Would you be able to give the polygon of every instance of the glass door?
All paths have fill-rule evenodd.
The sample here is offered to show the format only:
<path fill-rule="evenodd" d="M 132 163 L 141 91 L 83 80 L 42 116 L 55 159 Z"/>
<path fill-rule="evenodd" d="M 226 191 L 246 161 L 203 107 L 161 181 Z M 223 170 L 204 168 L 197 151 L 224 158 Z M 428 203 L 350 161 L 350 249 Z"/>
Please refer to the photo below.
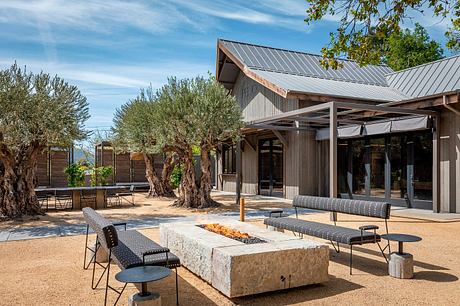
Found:
<path fill-rule="evenodd" d="M 272 196 L 283 197 L 283 144 L 277 139 L 269 139 L 259 141 L 259 194 L 263 195 Z"/>

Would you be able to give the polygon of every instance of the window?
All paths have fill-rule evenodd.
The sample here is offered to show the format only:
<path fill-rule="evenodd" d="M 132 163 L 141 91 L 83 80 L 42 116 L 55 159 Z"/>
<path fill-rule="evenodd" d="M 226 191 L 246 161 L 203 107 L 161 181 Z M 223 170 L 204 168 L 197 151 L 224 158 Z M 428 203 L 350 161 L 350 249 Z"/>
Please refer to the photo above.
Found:
<path fill-rule="evenodd" d="M 222 160 L 223 166 L 222 164 L 223 173 L 226 174 L 232 174 L 236 173 L 236 158 L 235 147 L 232 145 L 227 144 L 223 144 L 222 156 Z"/>

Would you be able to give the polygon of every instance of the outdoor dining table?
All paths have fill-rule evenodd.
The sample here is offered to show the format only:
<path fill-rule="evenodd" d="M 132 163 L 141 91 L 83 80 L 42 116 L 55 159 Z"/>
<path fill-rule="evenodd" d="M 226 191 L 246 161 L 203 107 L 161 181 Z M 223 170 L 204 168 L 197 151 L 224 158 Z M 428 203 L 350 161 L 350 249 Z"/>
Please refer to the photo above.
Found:
<path fill-rule="evenodd" d="M 38 192 L 53 192 L 60 191 L 67 192 L 71 193 L 72 201 L 72 206 L 74 210 L 79 210 L 82 208 L 81 195 L 82 191 L 96 191 L 96 207 L 92 207 L 95 209 L 99 209 L 107 207 L 106 198 L 106 192 L 109 190 L 121 190 L 128 189 L 130 186 L 95 186 L 93 187 L 66 187 L 36 188 L 35 191 Z"/>

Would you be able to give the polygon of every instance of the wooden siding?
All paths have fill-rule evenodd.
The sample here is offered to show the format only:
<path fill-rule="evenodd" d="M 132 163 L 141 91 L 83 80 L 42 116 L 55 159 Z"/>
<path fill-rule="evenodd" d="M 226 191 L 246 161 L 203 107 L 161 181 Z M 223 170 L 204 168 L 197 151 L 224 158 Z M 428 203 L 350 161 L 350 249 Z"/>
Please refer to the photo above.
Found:
<path fill-rule="evenodd" d="M 119 183 L 128 183 L 131 181 L 130 166 L 130 154 L 128 153 L 124 153 L 122 154 L 116 154 L 115 159 L 115 172 L 116 182 Z"/>
<path fill-rule="evenodd" d="M 50 161 L 51 165 L 50 178 L 51 176 L 50 182 L 52 187 L 67 187 L 67 177 L 64 172 L 65 168 L 69 165 L 69 154 L 67 150 L 51 150 L 50 155 Z"/>
<path fill-rule="evenodd" d="M 47 150 L 38 156 L 36 174 L 35 173 L 36 181 L 36 185 L 39 186 L 48 186 L 49 184 L 48 169 L 48 150 Z"/>
<path fill-rule="evenodd" d="M 286 99 L 277 94 L 253 80 L 249 78 L 240 72 L 235 84 L 233 91 L 233 93 L 240 105 L 243 113 L 244 121 L 249 121 L 266 117 L 282 113 L 288 111 L 298 109 L 298 99 Z"/>
<path fill-rule="evenodd" d="M 445 109 L 441 113 L 440 142 L 440 192 L 441 212 L 455 212 L 460 213 L 460 116 L 458 116 L 449 110 Z"/>

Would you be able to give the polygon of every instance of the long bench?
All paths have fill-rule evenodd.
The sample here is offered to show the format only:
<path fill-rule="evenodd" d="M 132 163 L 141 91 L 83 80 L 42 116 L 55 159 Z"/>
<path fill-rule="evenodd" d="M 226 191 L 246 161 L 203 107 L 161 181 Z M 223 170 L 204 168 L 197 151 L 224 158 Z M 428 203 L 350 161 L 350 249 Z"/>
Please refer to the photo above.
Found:
<path fill-rule="evenodd" d="M 118 293 L 117 303 L 126 286 L 126 283 L 121 291 L 118 290 L 109 285 L 109 280 L 110 266 L 112 259 L 122 270 L 134 267 L 151 265 L 156 266 L 164 266 L 175 270 L 176 282 L 176 303 L 179 304 L 178 295 L 178 281 L 177 268 L 181 265 L 178 257 L 170 252 L 168 248 L 163 247 L 135 230 L 126 230 L 126 223 L 113 223 L 101 215 L 91 208 L 86 207 L 82 209 L 84 217 L 87 223 L 87 230 L 86 234 L 84 268 L 88 269 L 91 262 L 93 266 L 92 289 L 96 289 L 105 273 L 106 273 L 106 281 L 104 305 L 107 305 L 107 296 L 109 288 Z M 97 252 L 102 248 L 108 255 L 108 262 L 106 267 L 97 261 Z M 97 234 L 94 250 L 88 246 L 88 237 L 90 228 Z M 95 285 L 95 271 L 96 265 L 100 266 L 104 269 Z M 87 253 L 88 249 L 93 254 L 88 265 L 86 263 Z M 124 230 L 120 231 L 116 230 L 118 226 L 124 226 Z"/>
<path fill-rule="evenodd" d="M 298 218 L 298 208 L 302 208 L 339 213 L 378 218 L 384 219 L 386 233 L 388 233 L 388 225 L 387 221 L 390 217 L 390 211 L 391 207 L 390 203 L 347 199 L 331 198 L 308 196 L 296 196 L 293 200 L 293 207 L 295 208 L 296 218 L 288 217 L 271 217 L 264 220 L 264 224 L 277 228 L 291 231 L 303 235 L 307 235 L 329 240 L 332 244 L 336 252 L 340 253 L 340 243 L 345 244 L 350 246 L 350 274 L 352 274 L 352 255 L 353 245 L 361 245 L 371 243 L 377 243 L 385 259 L 385 255 L 380 245 L 381 237 L 376 231 L 379 227 L 375 225 L 365 225 L 356 229 L 339 226 L 336 223 L 336 218 L 334 218 L 334 225 L 304 220 Z M 337 242 L 337 248 L 333 243 Z"/>

